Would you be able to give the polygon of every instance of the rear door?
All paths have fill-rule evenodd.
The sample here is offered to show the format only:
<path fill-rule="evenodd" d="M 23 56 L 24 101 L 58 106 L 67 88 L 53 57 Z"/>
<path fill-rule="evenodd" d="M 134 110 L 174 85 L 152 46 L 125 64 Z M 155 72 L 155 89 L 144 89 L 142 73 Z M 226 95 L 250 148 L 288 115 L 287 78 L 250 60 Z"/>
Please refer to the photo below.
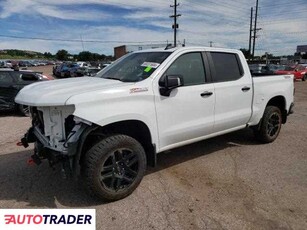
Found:
<path fill-rule="evenodd" d="M 249 120 L 252 113 L 252 98 L 253 96 L 252 81 L 250 73 L 244 73 L 239 55 L 235 53 L 219 52 L 209 52 L 207 53 L 215 89 L 215 118 L 214 131 L 217 132 L 235 128 L 246 124 Z"/>
<path fill-rule="evenodd" d="M 0 70 L 0 108 L 5 109 L 10 109 L 14 108 L 15 102 L 14 104 L 14 99 L 18 92 L 19 91 L 18 87 L 12 77 L 8 72 L 1 72 Z"/>

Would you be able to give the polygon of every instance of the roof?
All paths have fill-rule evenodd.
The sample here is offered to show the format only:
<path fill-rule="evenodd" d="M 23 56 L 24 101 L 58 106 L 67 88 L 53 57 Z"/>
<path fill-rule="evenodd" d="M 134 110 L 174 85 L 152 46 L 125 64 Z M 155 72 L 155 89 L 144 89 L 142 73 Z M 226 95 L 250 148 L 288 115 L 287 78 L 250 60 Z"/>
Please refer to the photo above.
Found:
<path fill-rule="evenodd" d="M 136 53 L 149 52 L 172 52 L 179 51 L 177 52 L 184 51 L 192 51 L 190 52 L 197 51 L 205 51 L 228 52 L 240 52 L 239 50 L 235 49 L 224 48 L 206 47 L 205 46 L 201 47 L 201 46 L 194 47 L 190 46 L 192 47 L 176 47 L 168 49 L 162 48 L 151 49 L 145 50 L 135 51 Z"/>

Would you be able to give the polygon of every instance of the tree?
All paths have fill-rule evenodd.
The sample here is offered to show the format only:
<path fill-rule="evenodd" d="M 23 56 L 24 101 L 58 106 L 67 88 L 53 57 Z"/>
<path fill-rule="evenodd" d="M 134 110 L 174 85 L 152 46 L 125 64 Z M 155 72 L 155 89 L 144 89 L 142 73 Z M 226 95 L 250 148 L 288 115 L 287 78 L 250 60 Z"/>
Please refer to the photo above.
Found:
<path fill-rule="evenodd" d="M 44 55 L 44 57 L 48 59 L 53 58 L 53 56 L 50 52 L 46 52 L 42 55 Z"/>
<path fill-rule="evenodd" d="M 93 54 L 91 52 L 87 51 L 82 51 L 84 52 L 80 52 L 78 56 L 79 56 L 78 59 L 78 60 L 83 61 L 93 61 Z"/>
<path fill-rule="evenodd" d="M 239 49 L 241 50 L 245 57 L 247 59 L 251 58 L 251 55 L 249 50 L 244 48 Z"/>
<path fill-rule="evenodd" d="M 63 61 L 68 60 L 69 53 L 67 53 L 69 52 L 63 49 L 61 50 L 59 50 L 56 54 L 56 59 L 59 59 L 57 60 Z"/>

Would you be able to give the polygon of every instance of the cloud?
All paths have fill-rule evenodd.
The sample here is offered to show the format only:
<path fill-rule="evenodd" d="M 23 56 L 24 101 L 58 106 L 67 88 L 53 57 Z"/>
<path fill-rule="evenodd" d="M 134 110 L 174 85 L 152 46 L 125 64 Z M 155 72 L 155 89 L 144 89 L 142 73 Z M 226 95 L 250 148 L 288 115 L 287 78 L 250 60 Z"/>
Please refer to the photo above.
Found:
<path fill-rule="evenodd" d="M 0 14 L 0 18 L 6 18 L 12 15 L 12 14 L 25 13 L 26 13 L 28 9 L 34 6 L 35 4 L 33 1 L 29 0 L 17 0 L 19 1 L 14 0 L 10 0 L 8 1 L 4 1 L 1 3 L 1 7 L 2 9 Z"/>
<path fill-rule="evenodd" d="M 2 18 L 2 30 L 0 34 L 18 36 L 68 39 L 69 40 L 82 38 L 86 49 L 95 52 L 113 54 L 113 47 L 130 42 L 173 41 L 172 19 L 168 17 L 173 13 L 173 8 L 168 7 L 173 4 L 173 0 L 133 0 L 129 1 L 113 0 L 3 0 L 0 7 L 0 18 Z M 214 46 L 233 48 L 248 48 L 250 8 L 255 5 L 255 0 L 237 0 L 230 2 L 226 0 L 178 0 L 179 4 L 178 13 L 182 15 L 178 20 L 179 27 L 178 34 L 178 39 L 181 44 L 185 38 L 187 45 L 203 45 L 208 46 L 211 40 Z M 256 46 L 257 54 L 261 54 L 267 51 L 277 54 L 294 54 L 296 45 L 304 44 L 307 32 L 305 28 L 306 14 L 306 9 L 303 8 L 305 0 L 299 0 L 292 2 L 284 0 L 277 2 L 260 2 L 258 24 L 258 28 L 263 28 L 257 34 Z M 48 51 L 55 52 L 63 47 L 73 53 L 82 51 L 81 42 L 70 42 L 48 41 L 41 42 L 28 40 L 5 39 L 0 37 L 0 48 L 18 46 L 33 47 L 40 51 Z M 90 40 L 99 40 L 95 42 L 85 42 Z M 32 44 L 40 44 L 36 46 Z"/>
<path fill-rule="evenodd" d="M 14 15 L 18 15 L 22 14 L 30 16 L 31 15 L 38 15 L 48 17 L 52 17 L 67 20 L 81 20 L 85 21 L 100 20 L 110 16 L 109 14 L 103 13 L 96 10 L 91 10 L 79 8 L 78 10 L 69 10 L 63 9 L 59 6 L 62 5 L 51 4 L 52 2 L 48 2 L 28 0 L 11 0 L 7 1 L 4 1 L 0 15 L 0 18 L 6 18 Z M 65 5 L 68 3 L 66 1 Z"/>

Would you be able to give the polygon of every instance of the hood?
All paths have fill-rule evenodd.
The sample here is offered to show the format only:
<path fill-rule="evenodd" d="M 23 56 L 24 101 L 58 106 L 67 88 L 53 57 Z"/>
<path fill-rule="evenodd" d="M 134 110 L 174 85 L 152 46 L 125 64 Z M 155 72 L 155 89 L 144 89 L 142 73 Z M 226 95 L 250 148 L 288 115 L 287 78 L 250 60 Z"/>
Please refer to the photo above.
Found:
<path fill-rule="evenodd" d="M 90 77 L 83 77 L 81 78 L 75 78 L 56 80 L 44 82 L 35 83 L 27 86 L 22 89 L 18 94 L 15 99 L 15 103 L 33 106 L 56 106 L 65 105 L 65 102 L 72 96 L 84 93 L 89 92 L 100 90 L 104 90 L 116 87 L 126 86 L 132 83 L 124 83 L 116 80 L 112 80 L 100 78 Z"/>

